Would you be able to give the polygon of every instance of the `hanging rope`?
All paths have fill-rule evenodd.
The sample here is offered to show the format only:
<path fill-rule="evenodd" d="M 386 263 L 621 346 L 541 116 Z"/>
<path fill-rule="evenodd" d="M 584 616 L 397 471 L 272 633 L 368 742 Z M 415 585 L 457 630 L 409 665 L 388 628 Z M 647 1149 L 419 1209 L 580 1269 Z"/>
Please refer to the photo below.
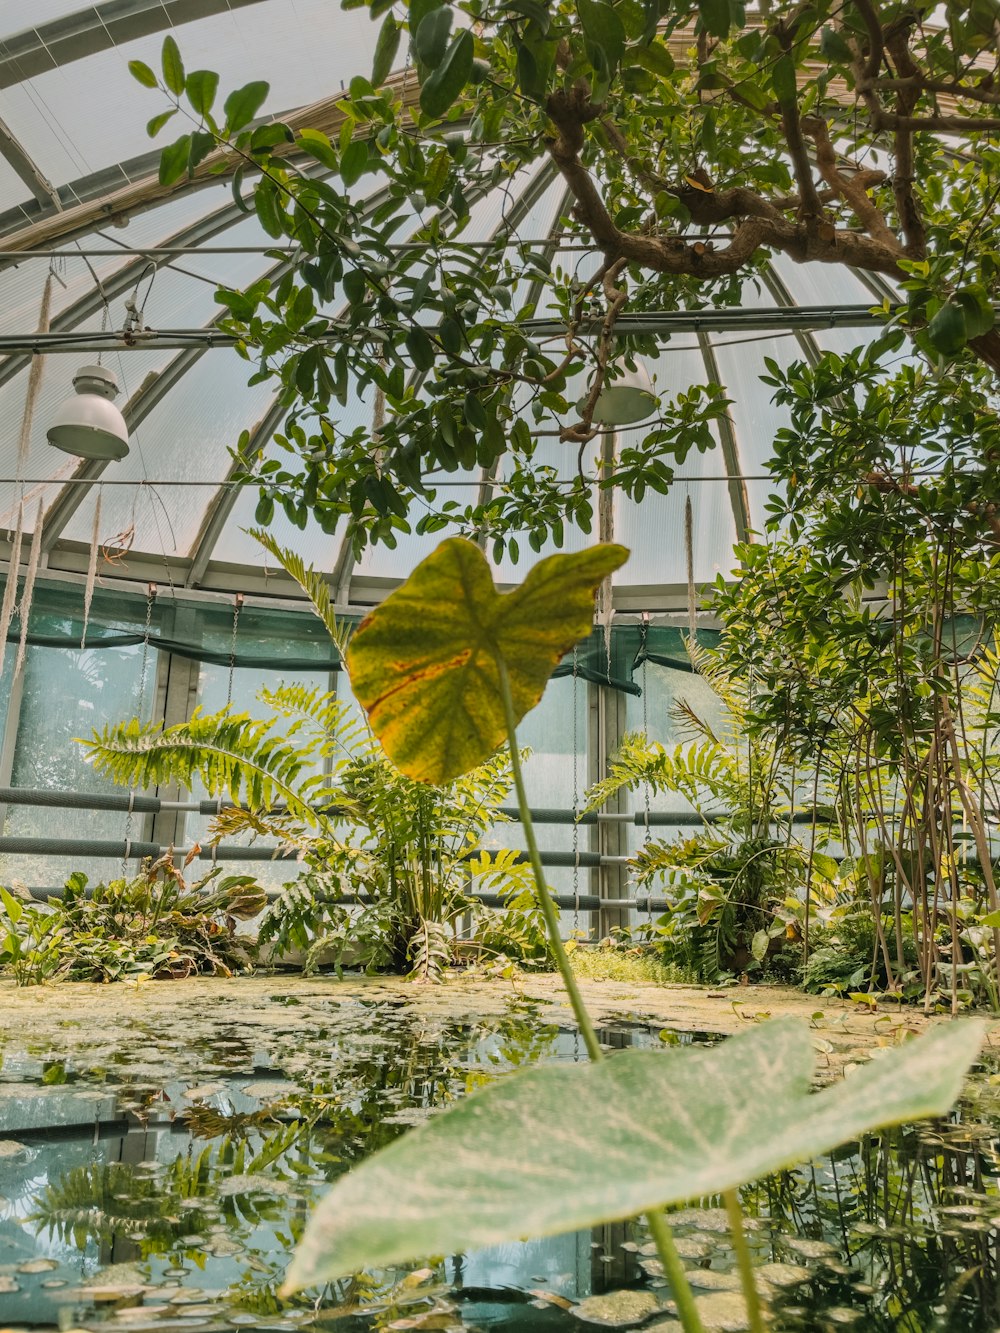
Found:
<path fill-rule="evenodd" d="M 32 357 L 28 374 L 24 409 L 19 433 L 17 451 L 17 473 L 19 477 L 23 474 L 28 455 L 32 425 L 36 406 L 41 387 L 45 363 L 44 355 L 36 354 Z M 54 271 L 50 265 L 43 289 L 37 331 L 40 335 L 48 333 L 50 324 Z"/>
<path fill-rule="evenodd" d="M 43 523 L 43 502 L 40 498 L 38 503 L 24 584 L 19 605 L 20 629 L 20 637 L 15 667 L 15 676 L 21 671 L 26 653 L 29 619 L 36 576 L 40 559 Z"/>
<path fill-rule="evenodd" d="M 694 575 L 693 536 L 693 514 L 690 493 L 688 493 L 685 502 L 685 544 L 687 583 L 689 631 L 690 638 L 693 642 L 697 642 L 697 596 Z"/>
<path fill-rule="evenodd" d="M 138 689 L 137 712 L 141 720 L 144 709 L 147 682 L 153 608 L 157 594 L 157 584 L 149 583 L 147 590 L 145 618 L 143 637 L 141 665 Z M 123 879 L 127 878 L 133 837 L 133 815 L 136 792 L 133 787 L 129 792 L 129 800 L 126 815 L 124 849 L 121 871 Z"/>
<path fill-rule="evenodd" d="M 7 637 L 14 612 L 20 573 L 20 559 L 23 531 L 24 506 L 22 501 L 19 505 L 16 526 L 11 545 L 7 578 L 2 605 L 0 609 L 0 673 L 2 673 L 7 649 Z"/>
<path fill-rule="evenodd" d="M 83 621 L 80 649 L 86 648 L 86 640 L 89 617 L 95 585 L 99 551 L 99 538 L 102 500 L 102 490 L 99 486 L 95 506 L 84 596 Z"/>

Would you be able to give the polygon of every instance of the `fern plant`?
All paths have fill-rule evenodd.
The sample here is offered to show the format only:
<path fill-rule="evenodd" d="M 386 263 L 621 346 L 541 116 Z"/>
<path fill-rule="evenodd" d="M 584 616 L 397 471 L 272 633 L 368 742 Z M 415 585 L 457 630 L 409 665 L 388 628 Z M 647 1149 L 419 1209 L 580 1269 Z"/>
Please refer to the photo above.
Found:
<path fill-rule="evenodd" d="M 511 786 L 510 761 L 504 752 L 439 790 L 404 777 L 389 763 L 372 731 L 342 698 L 298 684 L 282 685 L 258 695 L 273 716 L 265 721 L 227 709 L 163 729 L 133 721 L 108 726 L 82 743 L 97 771 L 133 788 L 203 783 L 210 796 L 229 801 L 212 822 L 212 841 L 244 834 L 275 839 L 280 850 L 293 850 L 306 867 L 305 877 L 287 886 L 261 919 L 259 940 L 277 953 L 296 946 L 304 951 L 307 968 L 330 950 L 338 966 L 348 957 L 368 968 L 401 970 L 423 977 L 438 977 L 453 955 L 457 922 L 465 915 L 495 936 L 498 924 L 470 893 L 473 874 L 493 878 L 492 891 L 519 895 L 531 870 L 506 852 L 495 858 L 480 845 L 488 829 L 504 819 L 499 809 Z M 346 652 L 350 630 L 333 615 L 326 584 L 266 536 L 262 541 L 306 591 L 342 657 Z M 371 900 L 357 911 L 343 900 L 360 896 Z"/>
<path fill-rule="evenodd" d="M 637 885 L 647 891 L 665 891 L 671 908 L 653 929 L 669 960 L 708 980 L 758 967 L 782 948 L 782 941 L 799 939 L 795 889 L 809 874 L 810 856 L 791 835 L 795 770 L 776 745 L 746 740 L 747 693 L 745 683 L 723 668 L 710 651 L 689 642 L 688 649 L 696 669 L 707 679 L 726 707 L 726 722 L 721 734 L 682 700 L 674 705 L 673 716 L 687 736 L 673 747 L 650 741 L 640 732 L 627 733 L 604 778 L 588 791 L 582 813 L 597 809 L 620 791 L 680 794 L 691 806 L 691 821 L 698 831 L 648 840 L 629 862 Z"/>

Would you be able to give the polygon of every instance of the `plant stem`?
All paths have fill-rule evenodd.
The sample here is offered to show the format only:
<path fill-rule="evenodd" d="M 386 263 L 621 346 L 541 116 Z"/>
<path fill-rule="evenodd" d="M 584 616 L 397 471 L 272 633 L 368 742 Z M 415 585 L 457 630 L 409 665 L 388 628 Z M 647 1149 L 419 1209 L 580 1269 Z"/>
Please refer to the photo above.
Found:
<path fill-rule="evenodd" d="M 512 775 L 517 796 L 521 820 L 540 903 L 556 961 L 568 994 L 571 1006 L 590 1059 L 595 1062 L 602 1060 L 602 1054 L 594 1026 L 584 1004 L 580 991 L 561 937 L 557 910 L 548 890 L 537 844 L 523 780 L 516 731 L 516 724 L 508 674 L 503 659 L 497 654 L 496 659 L 501 694 L 504 706 Z"/>
<path fill-rule="evenodd" d="M 672 1291 L 680 1320 L 685 1333 L 704 1333 L 704 1328 L 671 1231 L 661 1211 L 651 1211 L 646 1214 L 646 1222 L 656 1245 L 659 1257 Z M 759 1333 L 755 1327 L 751 1333 Z"/>
<path fill-rule="evenodd" d="M 512 696 L 505 661 L 496 653 L 499 686 L 504 707 L 512 774 L 523 828 L 538 895 L 556 961 L 591 1062 L 600 1062 L 603 1056 L 591 1018 L 587 1011 L 560 934 L 558 915 L 546 883 L 534 831 L 521 768 Z M 684 1333 L 705 1333 L 698 1311 L 670 1230 L 661 1212 L 651 1212 L 645 1217 L 672 1290 Z"/>
<path fill-rule="evenodd" d="M 747 1306 L 748 1322 L 750 1333 L 765 1333 L 765 1326 L 759 1294 L 753 1271 L 752 1261 L 743 1223 L 743 1216 L 737 1189 L 731 1189 L 724 1192 L 723 1196 L 730 1226 L 732 1242 L 736 1257 L 744 1296 Z"/>

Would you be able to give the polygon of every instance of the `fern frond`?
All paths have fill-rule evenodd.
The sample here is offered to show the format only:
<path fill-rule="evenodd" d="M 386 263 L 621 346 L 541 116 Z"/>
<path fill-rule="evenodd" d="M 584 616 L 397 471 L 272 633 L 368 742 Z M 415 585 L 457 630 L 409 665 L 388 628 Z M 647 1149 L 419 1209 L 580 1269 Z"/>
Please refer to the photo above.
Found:
<path fill-rule="evenodd" d="M 297 747 L 273 732 L 273 721 L 255 721 L 247 715 L 224 712 L 203 717 L 197 710 L 189 721 L 161 730 L 156 724 L 142 725 L 136 718 L 126 723 L 111 724 L 80 741 L 96 771 L 122 785 L 145 789 L 174 784 L 190 789 L 197 777 L 211 796 L 227 796 L 234 806 L 244 800 L 251 810 L 262 812 L 281 802 L 291 816 L 313 826 L 317 819 L 308 802 L 312 779 L 300 780 L 305 763 Z"/>
<path fill-rule="evenodd" d="M 607 776 L 588 790 L 583 807 L 583 813 L 596 809 L 623 790 L 635 791 L 647 786 L 652 794 L 677 793 L 689 800 L 697 812 L 702 813 L 708 797 L 733 804 L 738 797 L 739 777 L 737 762 L 730 751 L 716 742 L 693 743 L 667 748 L 658 742 L 648 743 L 643 733 L 626 733 L 619 749 L 611 761 Z"/>
<path fill-rule="evenodd" d="M 342 660 L 346 660 L 346 654 L 353 628 L 349 621 L 337 617 L 334 611 L 328 584 L 323 577 L 294 552 L 279 545 L 268 532 L 251 528 L 250 535 L 269 552 L 299 585 L 305 593 L 325 627 Z"/>

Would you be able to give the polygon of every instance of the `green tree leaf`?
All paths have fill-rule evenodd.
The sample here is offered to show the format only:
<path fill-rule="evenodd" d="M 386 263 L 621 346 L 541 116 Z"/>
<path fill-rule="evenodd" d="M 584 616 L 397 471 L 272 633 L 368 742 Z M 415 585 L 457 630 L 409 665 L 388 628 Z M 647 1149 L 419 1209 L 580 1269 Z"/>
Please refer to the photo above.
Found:
<path fill-rule="evenodd" d="M 178 107 L 172 107 L 152 118 L 147 124 L 147 133 L 150 138 L 155 137 L 163 127 L 177 113 Z"/>
<path fill-rule="evenodd" d="M 432 1254 L 447 1254 L 511 1240 L 579 1230 L 721 1192 L 819 1155 L 871 1129 L 946 1112 L 959 1094 L 964 1073 L 979 1051 L 987 1025 L 980 1019 L 943 1025 L 857 1070 L 850 1078 L 813 1094 L 815 1057 L 808 1027 L 795 1019 L 769 1022 L 707 1050 L 625 1051 L 597 1064 L 537 1066 L 474 1094 L 366 1161 L 335 1185 L 311 1217 L 286 1279 L 285 1292 L 317 1285 L 368 1267 L 385 1267 Z M 592 1125 L 602 1125 L 602 1153 L 588 1151 Z M 559 1134 L 544 1133 L 558 1119 Z"/>
<path fill-rule="evenodd" d="M 391 73 L 400 43 L 400 26 L 393 14 L 389 12 L 386 16 L 379 33 L 374 54 L 371 81 L 374 87 L 379 87 Z"/>
<path fill-rule="evenodd" d="M 947 301 L 938 311 L 930 321 L 927 327 L 927 334 L 934 348 L 945 355 L 951 355 L 961 350 L 967 339 L 966 316 L 962 306 L 953 301 Z"/>
<path fill-rule="evenodd" d="M 164 81 L 168 89 L 177 96 L 183 94 L 185 87 L 185 74 L 182 60 L 178 46 L 174 38 L 169 35 L 164 39 L 162 50 L 162 66 Z"/>
<path fill-rule="evenodd" d="M 345 186 L 350 187 L 358 181 L 368 165 L 369 155 L 368 143 L 361 139 L 350 142 L 340 157 L 340 175 Z"/>
<path fill-rule="evenodd" d="M 418 59 L 430 69 L 436 69 L 445 55 L 452 24 L 452 11 L 450 5 L 442 5 L 430 11 L 422 18 L 416 30 L 414 44 Z"/>
<path fill-rule="evenodd" d="M 128 64 L 129 71 L 139 83 L 148 88 L 156 88 L 158 84 L 157 76 L 150 66 L 139 60 L 131 60 Z"/>
<path fill-rule="evenodd" d="M 474 41 L 471 33 L 466 29 L 456 34 L 441 62 L 423 85 L 420 96 L 420 105 L 425 114 L 434 117 L 441 117 L 455 102 L 470 78 L 474 54 Z"/>
<path fill-rule="evenodd" d="M 216 72 L 208 70 L 196 70 L 187 76 L 185 83 L 185 91 L 192 108 L 199 116 L 204 117 L 210 112 L 214 103 L 219 83 L 219 76 Z"/>
<path fill-rule="evenodd" d="M 159 169 L 159 181 L 162 186 L 168 186 L 174 183 L 187 171 L 191 142 L 191 135 L 184 135 L 172 144 L 164 148 L 161 154 Z"/>
<path fill-rule="evenodd" d="M 698 8 L 701 22 L 709 33 L 720 38 L 727 36 L 733 21 L 733 15 L 730 0 L 700 0 Z"/>
<path fill-rule="evenodd" d="M 224 105 L 227 131 L 232 134 L 249 124 L 257 115 L 264 103 L 269 92 L 269 83 L 262 81 L 254 81 L 232 92 L 227 98 Z"/>
<path fill-rule="evenodd" d="M 493 752 L 506 735 L 497 661 L 499 653 L 506 664 L 517 720 L 538 703 L 549 677 L 567 650 L 588 633 L 593 621 L 593 593 L 605 577 L 624 563 L 629 553 L 621 546 L 605 544 L 578 553 L 552 555 L 535 566 L 520 587 L 506 595 L 497 594 L 485 556 L 475 543 L 458 537 L 445 540 L 376 611 L 364 620 L 353 638 L 348 664 L 353 690 L 390 758 L 404 774 L 421 781 L 440 784 L 471 769 Z"/>
<path fill-rule="evenodd" d="M 613 71 L 621 61 L 625 46 L 625 31 L 620 18 L 610 4 L 605 3 L 601 0 L 577 0 L 577 8 L 585 35 L 589 44 L 602 51 L 609 70 Z"/>

